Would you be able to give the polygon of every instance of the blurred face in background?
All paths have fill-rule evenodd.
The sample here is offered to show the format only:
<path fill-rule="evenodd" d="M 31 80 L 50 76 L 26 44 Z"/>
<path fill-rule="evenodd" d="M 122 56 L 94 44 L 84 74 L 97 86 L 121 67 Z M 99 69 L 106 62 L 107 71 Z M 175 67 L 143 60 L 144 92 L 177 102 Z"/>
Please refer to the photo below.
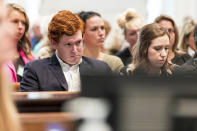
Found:
<path fill-rule="evenodd" d="M 196 47 L 194 41 L 194 32 L 192 31 L 189 35 L 186 43 L 189 47 L 195 51 L 196 49 Z"/>
<path fill-rule="evenodd" d="M 16 46 L 14 38 L 14 34 L 12 29 L 12 25 L 11 24 L 7 18 L 7 12 L 6 8 L 3 4 L 2 0 L 0 0 L 0 41 L 1 39 L 0 46 L 0 65 L 6 61 L 13 59 L 16 54 Z"/>
<path fill-rule="evenodd" d="M 166 35 L 153 39 L 148 49 L 148 59 L 150 63 L 151 68 L 161 68 L 163 66 L 167 59 L 169 50 L 169 45 L 170 45 L 169 41 L 169 37 Z"/>
<path fill-rule="evenodd" d="M 12 10 L 8 16 L 9 20 L 12 25 L 12 28 L 15 35 L 15 39 L 17 43 L 23 36 L 25 32 L 26 24 L 26 20 L 24 14 L 16 10 Z"/>
<path fill-rule="evenodd" d="M 130 47 L 134 47 L 132 46 L 135 45 L 137 41 L 138 37 L 138 34 L 139 30 L 133 29 L 126 29 L 125 32 L 125 38 L 130 45 Z"/>
<path fill-rule="evenodd" d="M 85 30 L 84 37 L 84 41 L 85 45 L 92 46 L 102 47 L 104 43 L 105 37 L 105 29 L 104 22 L 102 18 L 98 16 L 94 16 L 86 20 Z"/>
<path fill-rule="evenodd" d="M 158 23 L 167 30 L 170 36 L 170 48 L 172 48 L 175 42 L 175 34 L 173 24 L 170 22 L 172 21 L 162 20 Z"/>

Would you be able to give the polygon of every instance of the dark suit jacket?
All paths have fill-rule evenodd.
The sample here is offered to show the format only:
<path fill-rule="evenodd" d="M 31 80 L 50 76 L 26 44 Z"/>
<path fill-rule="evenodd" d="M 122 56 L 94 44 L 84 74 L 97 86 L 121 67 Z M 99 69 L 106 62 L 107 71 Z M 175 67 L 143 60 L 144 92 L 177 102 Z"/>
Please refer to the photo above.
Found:
<path fill-rule="evenodd" d="M 66 91 L 68 90 L 68 86 L 64 75 L 58 60 L 57 59 L 56 55 L 54 54 L 51 58 L 47 58 L 30 62 L 25 65 L 23 77 L 19 91 Z M 97 60 L 86 57 L 82 57 L 82 62 L 79 66 L 80 76 L 87 75 L 94 75 L 98 74 L 111 73 L 111 70 L 107 63 Z"/>

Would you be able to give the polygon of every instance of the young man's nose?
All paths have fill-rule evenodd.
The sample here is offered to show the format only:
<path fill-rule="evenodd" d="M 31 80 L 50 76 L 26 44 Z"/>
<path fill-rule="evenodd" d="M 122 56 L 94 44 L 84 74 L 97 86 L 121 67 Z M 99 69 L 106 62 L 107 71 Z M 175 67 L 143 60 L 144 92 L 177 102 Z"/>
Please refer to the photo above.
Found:
<path fill-rule="evenodd" d="M 77 46 L 75 45 L 73 45 L 72 51 L 75 52 L 77 51 Z"/>

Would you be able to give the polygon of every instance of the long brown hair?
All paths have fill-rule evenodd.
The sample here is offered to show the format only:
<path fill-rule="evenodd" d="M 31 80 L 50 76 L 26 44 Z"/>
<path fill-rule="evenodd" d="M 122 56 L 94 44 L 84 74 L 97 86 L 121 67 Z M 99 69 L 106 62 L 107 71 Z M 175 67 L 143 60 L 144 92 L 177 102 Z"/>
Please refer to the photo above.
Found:
<path fill-rule="evenodd" d="M 153 23 L 145 26 L 140 30 L 138 41 L 136 45 L 134 45 L 133 50 L 133 54 L 132 52 L 133 58 L 132 64 L 130 64 L 128 70 L 133 71 L 138 68 L 140 67 L 141 68 L 145 71 L 147 71 L 147 68 L 150 63 L 149 64 L 148 55 L 148 49 L 152 42 L 152 40 L 153 40 L 159 37 L 166 35 L 170 38 L 168 32 L 161 26 L 157 23 Z M 164 67 L 167 71 L 169 68 L 167 62 L 167 60 L 164 65 Z"/>

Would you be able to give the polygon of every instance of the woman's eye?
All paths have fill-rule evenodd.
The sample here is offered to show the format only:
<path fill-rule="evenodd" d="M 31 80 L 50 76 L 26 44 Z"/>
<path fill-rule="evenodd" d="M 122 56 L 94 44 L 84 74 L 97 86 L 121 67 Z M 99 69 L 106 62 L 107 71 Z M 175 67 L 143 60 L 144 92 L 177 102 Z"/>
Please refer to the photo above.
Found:
<path fill-rule="evenodd" d="M 96 28 L 92 28 L 91 31 L 96 31 L 98 29 Z"/>
<path fill-rule="evenodd" d="M 18 23 L 18 20 L 13 20 L 13 23 Z"/>
<path fill-rule="evenodd" d="M 166 47 L 165 50 L 169 50 L 169 47 Z"/>
<path fill-rule="evenodd" d="M 155 47 L 154 49 L 158 51 L 161 50 L 161 47 Z"/>
<path fill-rule="evenodd" d="M 105 27 L 103 26 L 100 28 L 103 30 L 105 30 Z"/>

